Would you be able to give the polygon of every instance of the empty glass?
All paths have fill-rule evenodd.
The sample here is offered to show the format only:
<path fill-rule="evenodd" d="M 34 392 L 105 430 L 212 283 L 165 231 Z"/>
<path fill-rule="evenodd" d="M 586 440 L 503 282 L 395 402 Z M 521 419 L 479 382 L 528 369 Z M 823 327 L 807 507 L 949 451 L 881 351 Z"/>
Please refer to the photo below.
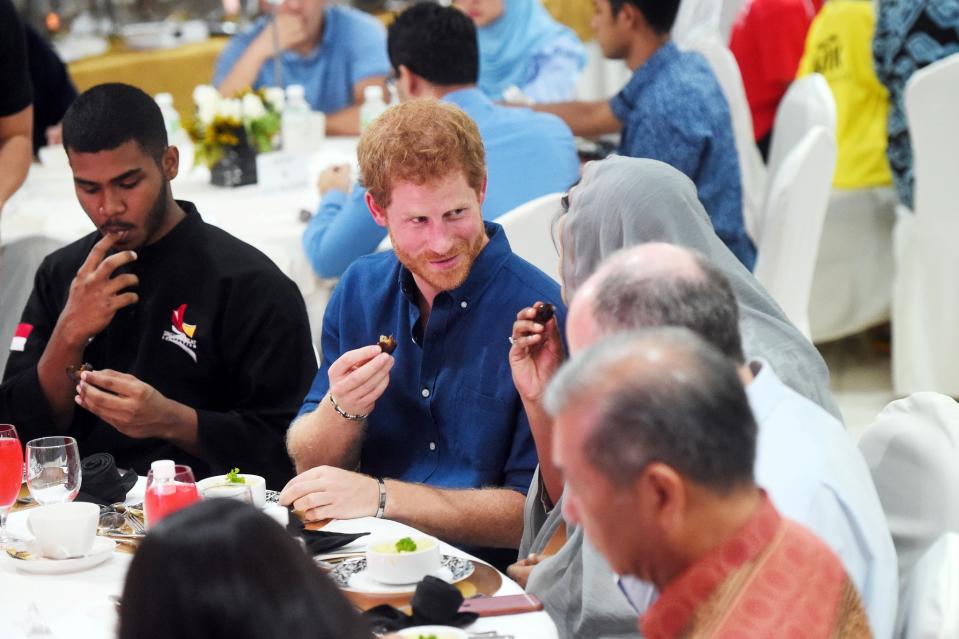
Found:
<path fill-rule="evenodd" d="M 79 491 L 81 483 L 81 461 L 75 438 L 63 436 L 53 436 L 35 439 L 28 442 L 26 446 L 27 483 L 31 496 L 41 505 L 73 501 Z"/>

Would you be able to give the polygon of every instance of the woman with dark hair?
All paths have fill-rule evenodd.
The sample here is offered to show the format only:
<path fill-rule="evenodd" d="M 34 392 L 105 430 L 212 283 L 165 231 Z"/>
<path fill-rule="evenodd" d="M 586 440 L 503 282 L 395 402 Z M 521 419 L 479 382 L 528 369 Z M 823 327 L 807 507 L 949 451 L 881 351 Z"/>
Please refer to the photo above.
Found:
<path fill-rule="evenodd" d="M 283 637 L 287 639 L 369 639 L 373 637 L 345 598 L 284 529 L 252 506 L 230 499 L 207 500 L 170 516 L 149 533 L 140 546 L 129 568 L 123 593 L 118 635 L 119 639 L 221 639 L 259 639 L 265 637 Z"/>

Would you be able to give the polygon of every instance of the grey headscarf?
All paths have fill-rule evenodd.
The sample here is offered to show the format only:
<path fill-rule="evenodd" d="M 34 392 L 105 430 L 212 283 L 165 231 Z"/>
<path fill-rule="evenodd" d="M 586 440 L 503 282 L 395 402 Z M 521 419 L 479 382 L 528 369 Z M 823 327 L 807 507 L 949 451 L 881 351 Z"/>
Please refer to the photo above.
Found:
<path fill-rule="evenodd" d="M 561 237 L 562 253 L 561 275 L 567 300 L 571 300 L 576 292 L 606 257 L 620 249 L 647 242 L 666 242 L 696 250 L 705 256 L 728 277 L 739 303 L 741 336 L 746 357 L 762 356 L 786 384 L 842 419 L 828 389 L 828 370 L 817 350 L 790 322 L 762 286 L 717 237 L 690 178 L 670 166 L 655 160 L 615 157 L 586 165 L 581 182 L 571 191 Z M 555 554 L 538 564 L 530 574 L 526 590 L 538 596 L 557 624 L 560 638 L 638 637 L 637 615 L 615 583 L 615 577 L 602 555 L 584 539 L 582 529 L 569 528 L 566 544 Z M 543 510 L 537 475 L 527 497 L 520 556 L 542 551 L 562 523 L 561 502 L 547 515 Z M 624 515 L 624 525 L 629 525 L 629 517 Z"/>
<path fill-rule="evenodd" d="M 729 280 L 739 303 L 741 336 L 746 357 L 763 357 L 787 385 L 824 408 L 842 421 L 842 416 L 829 391 L 829 376 L 826 364 L 816 349 L 789 321 L 776 303 L 755 278 L 728 249 L 714 232 L 707 214 L 698 199 L 695 185 L 689 178 L 669 165 L 655 160 L 613 157 L 606 160 L 587 164 L 581 181 L 570 194 L 570 207 L 565 219 L 561 238 L 563 253 L 561 272 L 566 299 L 571 300 L 576 291 L 607 256 L 623 248 L 649 242 L 665 242 L 695 250 L 706 256 Z"/>

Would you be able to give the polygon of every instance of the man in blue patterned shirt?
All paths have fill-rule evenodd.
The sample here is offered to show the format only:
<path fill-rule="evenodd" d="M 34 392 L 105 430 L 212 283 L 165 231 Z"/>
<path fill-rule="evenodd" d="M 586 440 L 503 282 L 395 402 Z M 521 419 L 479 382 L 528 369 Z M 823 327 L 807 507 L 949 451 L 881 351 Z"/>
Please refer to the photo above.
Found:
<path fill-rule="evenodd" d="M 716 233 L 747 268 L 752 269 L 757 253 L 745 230 L 742 213 L 741 175 L 729 108 L 718 82 L 705 59 L 697 53 L 681 52 L 670 40 L 669 33 L 679 8 L 679 0 L 595 0 L 596 11 L 592 24 L 597 41 L 608 59 L 622 59 L 634 74 L 620 93 L 608 101 L 564 103 L 537 105 L 536 109 L 557 114 L 564 119 L 577 136 L 621 132 L 619 154 L 663 161 L 682 171 L 696 184 L 699 198 L 709 214 Z"/>

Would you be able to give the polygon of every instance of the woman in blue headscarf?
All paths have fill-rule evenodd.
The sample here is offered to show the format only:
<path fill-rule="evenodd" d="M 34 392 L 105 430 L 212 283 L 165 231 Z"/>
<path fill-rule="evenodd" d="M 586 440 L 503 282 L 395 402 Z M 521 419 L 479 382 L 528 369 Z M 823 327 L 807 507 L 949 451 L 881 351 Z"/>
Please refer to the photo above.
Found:
<path fill-rule="evenodd" d="M 494 100 L 502 100 L 507 89 L 514 85 L 528 98 L 536 102 L 566 101 L 572 98 L 576 82 L 586 61 L 585 48 L 575 33 L 552 18 L 538 0 L 454 0 L 455 5 L 472 18 L 477 27 L 480 55 L 479 87 Z"/>

